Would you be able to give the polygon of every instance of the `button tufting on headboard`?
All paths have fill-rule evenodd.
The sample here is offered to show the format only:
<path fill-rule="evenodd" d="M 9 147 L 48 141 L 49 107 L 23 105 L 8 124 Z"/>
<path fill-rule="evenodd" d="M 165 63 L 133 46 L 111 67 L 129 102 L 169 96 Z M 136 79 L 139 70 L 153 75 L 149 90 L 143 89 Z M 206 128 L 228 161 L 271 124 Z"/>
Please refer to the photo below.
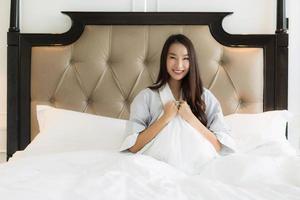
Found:
<path fill-rule="evenodd" d="M 52 96 L 49 100 L 50 103 L 54 104 L 55 102 L 55 98 L 53 97 Z"/>
<path fill-rule="evenodd" d="M 87 99 L 87 104 L 92 104 L 93 102 L 94 101 L 90 98 Z"/>
<path fill-rule="evenodd" d="M 226 65 L 225 64 L 225 63 L 224 59 L 220 59 L 222 60 L 218 60 L 220 61 L 218 62 L 220 66 Z"/>

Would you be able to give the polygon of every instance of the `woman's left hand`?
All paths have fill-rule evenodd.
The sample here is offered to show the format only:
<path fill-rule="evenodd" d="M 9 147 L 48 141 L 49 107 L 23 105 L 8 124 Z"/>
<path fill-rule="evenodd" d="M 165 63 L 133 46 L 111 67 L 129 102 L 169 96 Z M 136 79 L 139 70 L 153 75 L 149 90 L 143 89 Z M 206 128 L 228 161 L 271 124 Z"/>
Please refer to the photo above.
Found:
<path fill-rule="evenodd" d="M 185 120 L 190 123 L 195 117 L 195 116 L 192 111 L 190 107 L 187 103 L 186 101 L 181 101 L 178 109 L 178 114 Z"/>

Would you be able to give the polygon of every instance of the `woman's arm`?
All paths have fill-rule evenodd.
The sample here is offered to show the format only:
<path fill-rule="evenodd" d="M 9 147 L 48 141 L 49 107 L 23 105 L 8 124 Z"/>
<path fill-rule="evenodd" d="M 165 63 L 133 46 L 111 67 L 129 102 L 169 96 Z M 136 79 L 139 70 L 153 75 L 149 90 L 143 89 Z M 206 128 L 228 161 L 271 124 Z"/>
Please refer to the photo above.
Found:
<path fill-rule="evenodd" d="M 139 134 L 135 143 L 132 147 L 128 149 L 130 152 L 135 153 L 139 151 L 141 149 L 155 137 L 169 122 L 172 118 L 176 116 L 178 110 L 176 105 L 175 102 L 171 101 L 172 102 L 168 102 L 164 107 L 164 114 L 160 118 L 147 128 Z"/>
<path fill-rule="evenodd" d="M 188 123 L 190 123 L 192 127 L 194 127 L 198 132 L 202 133 L 203 136 L 214 146 L 217 152 L 219 152 L 221 149 L 221 144 L 215 135 L 207 128 L 194 116 Z"/>
<path fill-rule="evenodd" d="M 192 112 L 188 104 L 185 101 L 180 104 L 179 112 L 178 110 L 180 116 L 185 120 L 194 128 L 200 133 L 213 145 L 217 152 L 219 152 L 221 149 L 221 144 L 215 135 L 199 121 L 199 120 Z"/>
<path fill-rule="evenodd" d="M 166 118 L 162 116 L 161 118 L 160 118 L 151 125 L 138 135 L 136 142 L 132 147 L 128 149 L 130 152 L 135 153 L 139 151 L 141 149 L 155 137 L 167 124 L 168 122 Z"/>

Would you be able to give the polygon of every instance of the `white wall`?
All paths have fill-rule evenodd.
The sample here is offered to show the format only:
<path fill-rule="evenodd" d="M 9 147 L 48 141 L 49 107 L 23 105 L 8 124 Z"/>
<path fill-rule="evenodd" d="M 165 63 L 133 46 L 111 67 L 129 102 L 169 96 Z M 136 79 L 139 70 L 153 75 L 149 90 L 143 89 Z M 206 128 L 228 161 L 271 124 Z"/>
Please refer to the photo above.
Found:
<path fill-rule="evenodd" d="M 7 57 L 6 46 L 7 48 L 6 38 L 9 25 L 9 17 L 10 5 L 10 1 L 6 0 L 7 1 L 1 1 L 0 8 L 0 152 L 6 151 L 6 90 L 7 92 L 6 85 L 7 87 L 6 80 L 7 69 L 6 66 Z"/>
<path fill-rule="evenodd" d="M 117 5 L 116 1 L 100 0 L 91 0 L 87 1 L 83 4 L 81 0 L 66 0 L 62 1 L 58 0 L 45 0 L 27 0 L 22 2 L 21 27 L 22 32 L 65 32 L 71 24 L 68 18 L 59 12 L 63 10 L 77 11 L 75 10 L 92 11 L 213 11 L 224 11 L 235 12 L 232 16 L 227 17 L 224 21 L 225 30 L 231 33 L 274 33 L 276 24 L 276 0 L 242 0 L 226 0 L 226 4 L 223 0 L 213 0 L 209 1 L 205 0 L 171 0 L 119 0 Z M 48 4 L 50 6 L 44 6 Z"/>
<path fill-rule="evenodd" d="M 300 99 L 300 92 L 299 88 L 300 84 L 300 29 L 300 0 L 287 0 L 287 14 L 289 18 L 289 80 L 288 85 L 289 83 L 288 94 L 289 92 L 288 106 L 289 110 L 295 114 L 294 120 L 290 123 L 289 134 L 289 140 L 294 146 L 299 147 L 300 145 L 300 103 L 299 105 Z"/>
<path fill-rule="evenodd" d="M 236 0 L 184 0 L 121 0 L 117 1 L 101 0 L 90 0 L 86 1 L 78 0 L 38 0 L 21 1 L 21 18 L 20 23 L 22 32 L 59 33 L 67 31 L 70 26 L 70 19 L 59 12 L 64 10 L 69 11 L 209 11 L 213 12 L 220 11 L 233 11 L 234 14 L 226 18 L 223 23 L 225 31 L 235 34 L 239 33 L 244 34 L 258 33 L 265 34 L 274 33 L 276 26 L 276 0 L 242 0 L 244 1 Z M 300 125 L 300 105 L 298 105 L 300 99 L 300 95 L 297 87 L 300 79 L 300 56 L 296 55 L 300 53 L 300 45 L 299 38 L 300 18 L 299 14 L 300 4 L 300 0 L 288 0 L 288 14 L 290 18 L 290 38 L 289 93 L 289 108 L 296 116 L 295 120 L 290 124 L 290 138 L 295 146 L 299 145 Z M 5 0 L 0 7 L 0 42 L 1 46 L 0 51 L 0 67 L 1 89 L 0 93 L 1 99 L 1 105 L 0 110 L 1 116 L 0 130 L 0 151 L 5 148 L 3 142 L 5 139 L 5 124 L 6 104 L 6 32 L 8 28 L 9 12 L 9 6 L 10 0 Z"/>

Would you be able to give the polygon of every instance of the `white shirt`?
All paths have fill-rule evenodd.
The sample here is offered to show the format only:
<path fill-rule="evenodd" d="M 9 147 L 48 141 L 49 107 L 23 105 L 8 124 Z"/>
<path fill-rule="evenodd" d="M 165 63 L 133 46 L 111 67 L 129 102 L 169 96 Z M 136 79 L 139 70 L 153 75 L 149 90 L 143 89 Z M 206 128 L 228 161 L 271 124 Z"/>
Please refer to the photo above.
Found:
<path fill-rule="evenodd" d="M 121 146 L 120 151 L 126 150 L 133 146 L 137 140 L 138 134 L 148 127 L 157 120 L 163 110 L 163 106 L 158 91 L 153 90 L 146 88 L 139 93 L 134 99 L 130 107 L 130 121 L 135 122 L 136 126 L 132 126 L 129 130 L 129 134 Z M 222 145 L 221 149 L 220 154 L 224 155 L 230 153 L 235 152 L 236 149 L 234 141 L 230 135 L 230 128 L 226 125 L 220 104 L 216 98 L 208 89 L 204 88 L 204 91 L 201 97 L 204 101 L 206 105 L 206 109 L 205 112 L 207 116 L 207 127 L 217 138 Z"/>

